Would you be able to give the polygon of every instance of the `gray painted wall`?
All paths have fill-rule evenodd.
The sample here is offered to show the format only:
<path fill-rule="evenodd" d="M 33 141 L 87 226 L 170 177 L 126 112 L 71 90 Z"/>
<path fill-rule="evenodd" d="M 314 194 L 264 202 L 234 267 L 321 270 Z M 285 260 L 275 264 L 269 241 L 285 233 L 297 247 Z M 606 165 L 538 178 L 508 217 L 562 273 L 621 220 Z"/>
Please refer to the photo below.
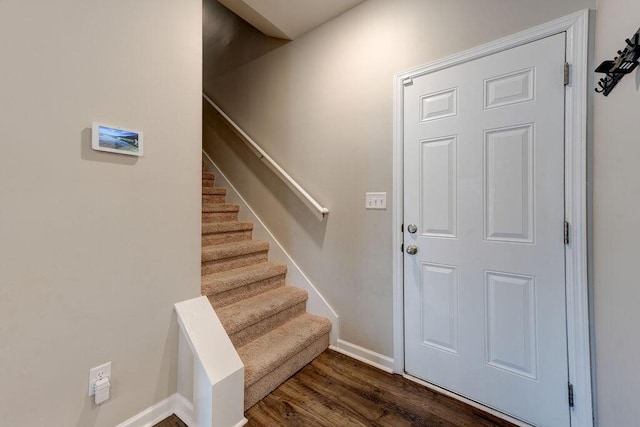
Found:
<path fill-rule="evenodd" d="M 319 223 L 293 195 L 241 144 L 223 142 L 211 122 L 209 109 L 205 108 L 204 144 L 207 150 L 340 315 L 340 338 L 387 356 L 392 356 L 392 256 L 391 227 L 391 211 L 365 211 L 363 194 L 368 191 L 388 192 L 388 204 L 392 204 L 392 164 L 393 74 L 596 5 L 590 0 L 518 2 L 506 0 L 453 1 L 419 0 L 368 0 L 345 14 L 298 39 L 218 78 L 208 91 L 235 121 L 316 198 L 332 211 L 326 223 Z"/>
<path fill-rule="evenodd" d="M 176 392 L 177 326 L 172 304 L 200 294 L 200 211 L 202 6 L 199 0 L 110 0 L 68 0 L 29 2 L 18 0 L 0 1 L 0 151 L 0 426 L 38 427 L 43 426 L 112 427 Z M 145 155 L 140 158 L 91 151 L 89 127 L 94 119 L 144 131 Z M 108 361 L 113 361 L 112 399 L 97 407 L 87 395 L 89 369 Z"/>
<path fill-rule="evenodd" d="M 640 108 L 640 75 L 637 71 L 623 79 L 607 98 L 598 94 L 594 100 L 593 195 L 593 265 L 596 364 L 598 417 L 601 427 L 634 426 L 640 422 L 640 405 L 636 402 L 640 391 L 640 335 L 637 330 L 640 325 L 640 281 L 637 268 L 640 255 L 638 243 L 640 236 L 640 136 L 637 125 Z M 640 1 L 604 0 L 599 2 L 596 18 L 595 64 L 614 58 L 618 50 L 624 48 L 624 39 L 635 33 L 640 25 Z"/>

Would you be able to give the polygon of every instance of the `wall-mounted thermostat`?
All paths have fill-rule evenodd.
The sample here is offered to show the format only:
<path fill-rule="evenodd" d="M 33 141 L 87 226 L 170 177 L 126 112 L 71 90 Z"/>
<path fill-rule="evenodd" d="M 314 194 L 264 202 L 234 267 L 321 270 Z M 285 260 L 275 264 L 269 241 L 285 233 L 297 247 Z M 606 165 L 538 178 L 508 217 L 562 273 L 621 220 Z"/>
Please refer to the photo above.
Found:
<path fill-rule="evenodd" d="M 142 132 L 111 125 L 95 122 L 92 123 L 92 148 L 96 150 L 122 154 L 128 155 L 143 156 L 143 136 Z"/>

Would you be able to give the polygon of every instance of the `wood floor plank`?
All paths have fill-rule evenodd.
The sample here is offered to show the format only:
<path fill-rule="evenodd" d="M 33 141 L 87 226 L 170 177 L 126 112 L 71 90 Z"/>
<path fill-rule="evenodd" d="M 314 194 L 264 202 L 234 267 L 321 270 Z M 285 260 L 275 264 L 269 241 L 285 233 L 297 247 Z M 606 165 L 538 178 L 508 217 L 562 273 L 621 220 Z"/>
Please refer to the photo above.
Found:
<path fill-rule="evenodd" d="M 288 387 L 280 388 L 276 391 L 274 396 L 277 401 L 275 408 L 278 413 L 286 413 L 286 418 L 275 418 L 278 424 L 254 424 L 250 417 L 248 426 L 257 425 L 271 425 L 306 426 L 315 427 L 334 426 L 324 416 L 325 414 L 318 410 L 316 402 L 308 397 L 292 391 L 290 386 Z M 268 410 L 273 411 L 274 407 L 268 401 Z M 268 395 L 267 399 L 272 397 Z"/>
<path fill-rule="evenodd" d="M 187 425 L 175 415 L 171 415 L 171 416 L 162 421 L 154 426 L 155 427 L 187 427 Z"/>
<path fill-rule="evenodd" d="M 249 420 L 248 426 L 320 426 L 324 427 L 361 426 L 382 426 L 495 427 L 515 427 L 510 423 L 396 375 L 389 374 L 336 352 L 328 350 L 244 414 Z"/>
<path fill-rule="evenodd" d="M 355 378 L 350 378 L 343 376 L 338 377 L 330 372 L 323 369 L 321 363 L 309 365 L 310 370 L 317 370 L 317 377 L 331 378 L 338 379 L 339 383 L 337 389 L 336 400 L 347 406 L 364 418 L 371 424 L 382 424 L 382 419 L 387 420 L 393 420 L 396 424 L 402 420 L 410 424 L 425 423 L 428 421 L 426 417 L 422 417 L 413 410 L 413 408 L 404 407 L 393 400 L 387 399 L 384 391 L 369 383 L 363 383 Z M 431 414 L 428 418 L 437 425 L 453 427 L 454 425 L 441 418 Z"/>
<path fill-rule="evenodd" d="M 354 384 L 355 388 L 362 387 L 377 390 L 382 394 L 375 400 L 379 404 L 385 402 L 389 409 L 399 414 L 403 414 L 413 423 L 418 423 L 427 420 L 439 421 L 444 420 L 442 424 L 436 425 L 463 426 L 495 426 L 496 422 L 484 422 L 472 413 L 468 413 L 470 407 L 462 403 L 425 388 L 396 375 L 388 374 L 368 365 L 362 366 L 361 362 L 356 361 L 345 356 L 340 355 L 343 359 L 325 358 L 318 360 L 317 367 L 324 370 L 325 375 L 338 375 L 349 378 Z"/>
<path fill-rule="evenodd" d="M 383 409 L 384 411 L 396 414 L 411 423 L 415 423 L 419 422 L 423 419 L 430 419 L 438 423 L 435 425 L 450 425 L 443 419 L 434 413 L 421 413 L 416 405 L 411 405 L 411 402 L 400 399 L 396 400 L 394 395 L 389 393 L 385 389 L 385 384 L 374 381 L 369 381 L 365 380 L 359 376 L 360 372 L 357 371 L 353 376 L 351 372 L 342 372 L 335 371 L 329 364 L 324 364 L 320 362 L 313 366 L 320 371 L 323 375 L 330 376 L 336 376 L 342 379 L 346 386 L 348 393 L 355 394 L 361 394 L 367 398 L 371 404 Z M 430 408 L 426 405 L 425 409 Z"/>
<path fill-rule="evenodd" d="M 293 393 L 307 394 L 311 397 L 311 401 L 316 403 L 322 407 L 317 406 L 317 411 L 326 413 L 326 420 L 333 425 L 340 425 L 346 419 L 350 420 L 350 424 L 354 426 L 363 427 L 370 425 L 368 419 L 360 415 L 362 413 L 357 410 L 354 400 L 343 394 L 335 394 L 340 391 L 334 385 L 333 390 L 327 390 L 326 386 L 323 386 L 324 381 L 308 373 L 306 368 L 303 372 L 298 373 L 287 386 Z M 335 396 L 342 396 L 348 398 L 342 401 Z"/>
<path fill-rule="evenodd" d="M 247 425 L 252 426 L 274 426 L 279 425 L 321 427 L 323 426 L 322 420 L 316 421 L 315 415 L 310 413 L 302 406 L 297 402 L 290 403 L 287 395 L 280 390 L 276 390 L 269 395 L 251 409 L 252 414 Z"/>
<path fill-rule="evenodd" d="M 513 426 L 509 422 L 499 419 L 478 409 L 465 404 L 457 400 L 443 395 L 418 384 L 400 377 L 400 381 L 396 381 L 399 377 L 395 375 L 384 373 L 373 367 L 367 365 L 362 368 L 361 375 L 371 381 L 376 381 L 377 386 L 385 389 L 386 393 L 400 404 L 406 403 L 424 409 L 454 422 L 458 426 L 472 427 L 479 426 Z M 345 364 L 356 362 L 355 367 L 362 364 L 343 355 Z M 331 359 L 333 366 L 339 367 L 344 366 Z M 345 374 L 351 374 L 352 370 L 344 368 Z"/>
<path fill-rule="evenodd" d="M 337 407 L 347 416 L 354 418 L 365 426 L 370 422 L 379 418 L 384 414 L 384 409 L 365 397 L 353 392 L 338 381 L 328 381 L 320 375 L 320 371 L 316 370 L 315 367 L 309 366 L 310 369 L 304 371 L 298 374 L 297 378 L 303 381 L 309 389 L 314 390 L 317 394 L 322 396 L 325 401 L 331 402 L 330 404 Z"/>

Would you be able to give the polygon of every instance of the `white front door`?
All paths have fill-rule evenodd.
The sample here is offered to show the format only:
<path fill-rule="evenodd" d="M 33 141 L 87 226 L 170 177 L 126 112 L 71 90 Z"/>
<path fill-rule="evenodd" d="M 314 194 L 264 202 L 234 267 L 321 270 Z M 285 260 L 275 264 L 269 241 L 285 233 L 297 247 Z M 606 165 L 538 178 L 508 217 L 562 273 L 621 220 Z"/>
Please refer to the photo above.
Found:
<path fill-rule="evenodd" d="M 560 34 L 413 79 L 404 90 L 404 237 L 405 372 L 537 426 L 569 427 L 564 240 L 564 92 L 565 34 Z"/>

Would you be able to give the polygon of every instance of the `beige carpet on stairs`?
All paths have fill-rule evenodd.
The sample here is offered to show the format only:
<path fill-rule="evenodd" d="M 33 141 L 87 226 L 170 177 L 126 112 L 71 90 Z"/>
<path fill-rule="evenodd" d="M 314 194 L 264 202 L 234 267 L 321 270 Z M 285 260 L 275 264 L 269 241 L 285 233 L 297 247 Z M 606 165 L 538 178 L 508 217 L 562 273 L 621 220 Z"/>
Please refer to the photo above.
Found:
<path fill-rule="evenodd" d="M 239 206 L 226 203 L 226 189 L 215 186 L 215 179 L 212 173 L 202 172 L 202 294 L 207 296 L 235 346 L 245 366 L 245 410 L 250 408 L 329 347 L 330 320 L 306 313 L 307 291 L 286 285 L 286 265 L 268 260 L 269 243 L 252 240 L 253 223 L 238 221 Z"/>

